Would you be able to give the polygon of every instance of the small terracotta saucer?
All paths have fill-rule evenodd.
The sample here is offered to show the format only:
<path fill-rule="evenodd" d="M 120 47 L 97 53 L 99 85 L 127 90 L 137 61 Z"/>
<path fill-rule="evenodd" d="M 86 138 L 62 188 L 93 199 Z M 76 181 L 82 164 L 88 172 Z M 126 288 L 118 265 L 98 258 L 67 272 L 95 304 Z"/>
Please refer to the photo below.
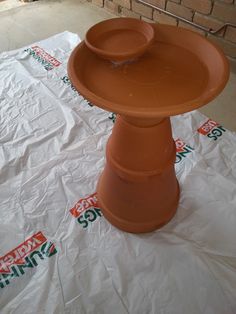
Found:
<path fill-rule="evenodd" d="M 100 57 L 112 61 L 117 62 L 121 62 L 131 60 L 143 54 L 148 48 L 151 44 L 154 39 L 154 30 L 152 26 L 146 22 L 130 18 L 115 18 L 113 19 L 105 20 L 95 25 L 86 33 L 85 40 L 87 47 Z"/>

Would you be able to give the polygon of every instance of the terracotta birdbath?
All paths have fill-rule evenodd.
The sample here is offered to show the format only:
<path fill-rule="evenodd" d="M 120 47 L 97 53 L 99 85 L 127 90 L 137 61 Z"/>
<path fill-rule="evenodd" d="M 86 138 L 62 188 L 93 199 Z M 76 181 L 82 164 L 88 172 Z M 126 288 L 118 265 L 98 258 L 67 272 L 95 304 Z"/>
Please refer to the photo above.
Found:
<path fill-rule="evenodd" d="M 117 18 L 98 23 L 87 32 L 85 40 L 80 43 L 71 54 L 68 65 L 69 76 L 73 84 L 81 94 L 95 105 L 108 111 L 118 113 L 117 118 L 106 148 L 106 164 L 98 183 L 97 189 L 99 204 L 104 215 L 113 225 L 122 230 L 135 233 L 150 232 L 166 224 L 174 215 L 177 209 L 180 191 L 174 167 L 176 149 L 172 136 L 171 125 L 169 117 L 199 108 L 213 99 L 222 91 L 228 79 L 229 73 L 228 62 L 221 50 L 205 38 L 194 32 L 173 26 L 157 24 L 150 24 L 139 20 L 127 18 Z"/>

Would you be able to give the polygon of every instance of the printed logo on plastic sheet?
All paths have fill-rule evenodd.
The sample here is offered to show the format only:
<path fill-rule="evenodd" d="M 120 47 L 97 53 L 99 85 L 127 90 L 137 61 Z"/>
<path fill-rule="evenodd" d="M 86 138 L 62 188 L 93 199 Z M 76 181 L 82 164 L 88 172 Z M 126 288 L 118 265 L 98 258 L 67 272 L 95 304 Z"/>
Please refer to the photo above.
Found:
<path fill-rule="evenodd" d="M 71 88 L 72 90 L 73 91 L 79 96 L 83 97 L 76 89 L 71 82 L 68 76 L 66 75 L 60 78 L 63 82 L 65 84 Z M 116 119 L 116 114 L 111 112 L 108 117 L 114 124 Z M 88 105 L 91 107 L 93 107 L 93 106 L 89 101 L 85 99 L 86 100 Z"/>
<path fill-rule="evenodd" d="M 11 283 L 11 280 L 17 277 L 20 277 L 25 274 L 26 268 L 33 268 L 38 266 L 38 262 L 45 259 L 50 257 L 57 253 L 57 251 L 53 243 L 47 240 L 45 236 L 40 232 L 38 232 L 21 244 L 0 258 L 0 288 L 4 288 Z"/>
<path fill-rule="evenodd" d="M 218 138 L 222 136 L 225 131 L 226 133 L 226 130 L 218 123 L 210 119 L 208 119 L 197 131 L 201 134 L 208 137 L 209 138 L 214 140 L 214 141 L 218 140 Z"/>
<path fill-rule="evenodd" d="M 76 89 L 71 82 L 68 76 L 66 75 L 60 78 L 63 82 L 65 84 L 71 88 L 72 90 L 73 91 L 79 96 L 83 97 Z M 94 106 L 90 103 L 90 102 L 86 100 L 89 106 L 92 107 Z"/>
<path fill-rule="evenodd" d="M 175 140 L 176 150 L 176 158 L 175 162 L 176 164 L 180 163 L 183 159 L 187 157 L 187 155 L 193 152 L 194 150 L 195 149 L 191 147 L 185 143 L 185 142 L 178 138 L 178 139 Z"/>
<path fill-rule="evenodd" d="M 109 118 L 114 124 L 116 120 L 116 113 L 111 113 L 109 114 Z"/>
<path fill-rule="evenodd" d="M 74 207 L 70 209 L 71 214 L 76 218 L 78 223 L 85 229 L 88 228 L 89 224 L 94 222 L 99 218 L 103 215 L 102 214 L 98 204 L 97 196 L 97 192 L 85 198 L 80 199 L 75 205 Z"/>
<path fill-rule="evenodd" d="M 43 66 L 47 71 L 51 70 L 56 67 L 57 67 L 62 63 L 57 60 L 57 59 L 53 57 L 45 51 L 45 50 L 38 46 L 33 46 L 24 50 L 26 52 L 30 55 L 36 60 L 43 65 Z"/>

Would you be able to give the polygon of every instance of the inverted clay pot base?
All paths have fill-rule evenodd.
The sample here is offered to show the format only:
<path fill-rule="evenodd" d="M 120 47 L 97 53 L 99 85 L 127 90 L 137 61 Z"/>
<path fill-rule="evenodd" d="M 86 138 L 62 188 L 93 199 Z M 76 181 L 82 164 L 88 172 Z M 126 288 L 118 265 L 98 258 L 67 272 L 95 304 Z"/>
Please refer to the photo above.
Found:
<path fill-rule="evenodd" d="M 175 157 L 175 145 L 171 135 L 171 127 L 169 118 L 162 119 L 160 122 L 153 126 L 147 127 L 142 127 L 136 126 L 125 120 L 122 116 L 118 116 L 106 149 L 106 166 L 100 178 L 97 189 L 99 200 L 104 216 L 114 225 L 122 230 L 136 233 L 152 231 L 160 227 L 169 221 L 175 213 L 177 208 L 179 197 L 179 189 L 178 182 L 175 175 L 174 163 Z"/>
<path fill-rule="evenodd" d="M 86 42 L 79 44 L 71 54 L 68 65 L 68 72 L 72 83 L 83 96 L 94 104 L 106 110 L 117 113 L 117 118 L 106 148 L 106 164 L 98 183 L 97 189 L 99 204 L 104 215 L 113 225 L 122 230 L 136 233 L 153 231 L 167 223 L 174 215 L 178 207 L 179 195 L 179 187 L 174 168 L 175 154 L 175 146 L 172 136 L 170 116 L 193 110 L 207 103 L 218 95 L 224 87 L 228 79 L 229 73 L 228 63 L 222 51 L 203 37 L 191 31 L 171 26 L 156 24 L 149 24 L 142 21 L 126 18 L 117 18 L 98 23 L 89 30 L 86 37 Z M 134 40 L 134 46 L 129 46 L 133 35 L 136 39 L 142 37 L 144 41 Z"/>

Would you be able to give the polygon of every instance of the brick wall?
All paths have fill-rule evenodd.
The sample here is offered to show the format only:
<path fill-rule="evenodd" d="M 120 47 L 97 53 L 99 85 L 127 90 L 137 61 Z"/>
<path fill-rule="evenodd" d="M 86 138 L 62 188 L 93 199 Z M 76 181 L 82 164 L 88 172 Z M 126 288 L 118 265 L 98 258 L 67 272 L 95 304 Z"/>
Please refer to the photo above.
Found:
<path fill-rule="evenodd" d="M 215 30 L 227 22 L 236 24 L 236 0 L 143 0 L 158 7 L 167 10 L 188 20 L 208 28 Z M 199 32 L 199 33 L 220 45 L 228 56 L 236 59 L 236 28 L 230 27 L 216 36 L 210 35 L 187 24 L 157 11 L 147 6 L 137 2 L 134 0 L 89 0 L 95 4 L 120 16 L 132 17 L 144 20 L 150 22 L 156 22 L 180 26 Z"/>

